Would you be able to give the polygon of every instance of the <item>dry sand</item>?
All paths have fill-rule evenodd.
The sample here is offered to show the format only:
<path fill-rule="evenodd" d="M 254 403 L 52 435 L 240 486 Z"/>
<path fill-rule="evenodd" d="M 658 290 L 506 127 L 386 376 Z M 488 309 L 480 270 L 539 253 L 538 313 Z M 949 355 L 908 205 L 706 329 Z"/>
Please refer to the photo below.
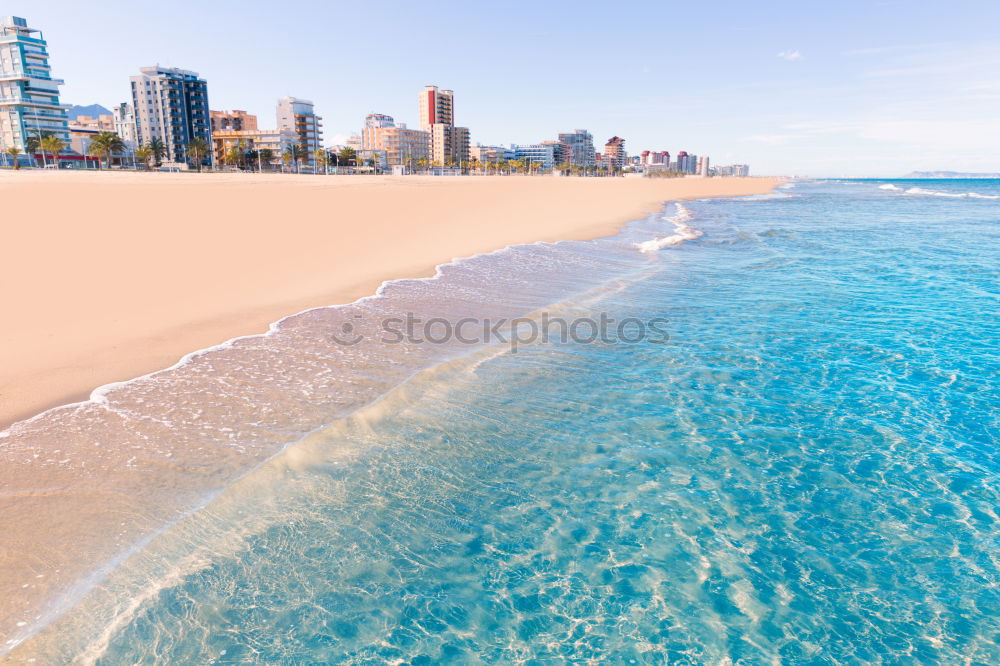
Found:
<path fill-rule="evenodd" d="M 309 307 L 349 302 L 374 292 L 382 280 L 432 275 L 436 264 L 517 243 L 598 237 L 613 233 L 621 224 L 658 208 L 666 200 L 763 193 L 777 185 L 778 179 L 613 179 L 534 177 L 392 177 L 0 171 L 0 217 L 5 251 L 0 266 L 0 428 L 54 406 L 85 399 L 95 387 L 168 367 L 185 354 L 237 336 L 263 332 L 272 321 Z"/>

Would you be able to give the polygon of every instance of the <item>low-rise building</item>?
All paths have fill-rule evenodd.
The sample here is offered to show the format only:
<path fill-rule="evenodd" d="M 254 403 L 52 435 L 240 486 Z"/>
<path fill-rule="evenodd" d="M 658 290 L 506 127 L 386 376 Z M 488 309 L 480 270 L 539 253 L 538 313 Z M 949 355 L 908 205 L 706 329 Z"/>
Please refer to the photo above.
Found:
<path fill-rule="evenodd" d="M 490 146 L 476 145 L 469 148 L 470 160 L 475 160 L 484 164 L 494 164 L 507 159 L 507 148 L 496 146 Z"/>
<path fill-rule="evenodd" d="M 213 132 L 213 149 L 216 165 L 226 164 L 228 154 L 234 147 L 244 151 L 258 151 L 271 150 L 272 158 L 268 164 L 260 163 L 261 168 L 281 163 L 283 154 L 293 145 L 297 144 L 298 136 L 294 131 L 287 129 L 280 129 L 264 130 L 255 129 L 251 130 L 224 130 Z M 257 164 L 250 164 L 251 168 L 256 168 Z"/>
<path fill-rule="evenodd" d="M 408 165 L 413 166 L 422 160 L 430 161 L 431 157 L 431 132 L 407 128 L 405 124 L 391 126 L 367 126 L 363 129 L 362 138 L 363 150 L 375 150 L 383 152 L 387 165 Z"/>
<path fill-rule="evenodd" d="M 515 159 L 526 161 L 532 169 L 536 168 L 540 164 L 543 170 L 552 170 L 556 163 L 555 158 L 555 146 L 551 143 L 540 143 L 542 144 L 522 145 L 515 146 Z"/>

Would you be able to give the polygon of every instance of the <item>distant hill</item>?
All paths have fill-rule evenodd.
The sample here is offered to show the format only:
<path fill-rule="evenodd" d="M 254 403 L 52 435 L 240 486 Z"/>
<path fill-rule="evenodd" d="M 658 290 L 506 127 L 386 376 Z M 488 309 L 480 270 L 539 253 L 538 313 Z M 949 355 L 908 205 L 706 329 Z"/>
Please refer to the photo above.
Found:
<path fill-rule="evenodd" d="M 902 177 L 905 179 L 918 179 L 922 178 L 933 179 L 956 178 L 960 179 L 977 178 L 1000 178 L 1000 173 L 975 173 L 944 171 L 914 171 Z"/>
<path fill-rule="evenodd" d="M 79 116 L 85 116 L 96 117 L 102 115 L 112 115 L 113 112 L 98 104 L 92 104 L 85 106 L 74 106 L 68 110 L 68 116 L 70 120 L 74 120 Z"/>

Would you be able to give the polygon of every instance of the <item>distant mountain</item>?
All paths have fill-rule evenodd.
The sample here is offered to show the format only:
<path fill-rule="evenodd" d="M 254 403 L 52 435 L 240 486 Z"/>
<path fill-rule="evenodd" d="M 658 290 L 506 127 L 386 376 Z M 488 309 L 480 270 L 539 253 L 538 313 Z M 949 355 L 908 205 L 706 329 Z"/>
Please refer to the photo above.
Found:
<path fill-rule="evenodd" d="M 905 179 L 919 179 L 923 178 L 932 179 L 959 178 L 957 179 L 980 178 L 1000 178 L 1000 173 L 975 173 L 944 171 L 914 171 L 902 177 Z"/>
<path fill-rule="evenodd" d="M 85 106 L 74 106 L 68 110 L 68 116 L 70 120 L 74 120 L 79 116 L 83 115 L 84 116 L 96 117 L 102 115 L 112 115 L 113 112 L 98 104 L 93 104 Z"/>

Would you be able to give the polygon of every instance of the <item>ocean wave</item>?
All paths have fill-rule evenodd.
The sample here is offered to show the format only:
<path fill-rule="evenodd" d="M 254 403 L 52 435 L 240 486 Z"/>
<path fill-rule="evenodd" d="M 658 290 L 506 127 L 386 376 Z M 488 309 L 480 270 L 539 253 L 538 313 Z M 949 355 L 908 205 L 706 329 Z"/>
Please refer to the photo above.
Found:
<path fill-rule="evenodd" d="M 918 187 L 913 187 L 906 190 L 903 194 L 910 195 L 935 196 L 939 197 L 956 198 L 966 198 L 992 200 L 1000 200 L 1000 195 L 991 195 L 974 192 L 956 193 L 958 192 L 947 192 L 934 190 L 930 190 Z"/>
<path fill-rule="evenodd" d="M 879 189 L 883 190 L 896 191 L 902 191 L 902 188 L 892 184 L 884 184 L 879 186 Z"/>
<path fill-rule="evenodd" d="M 651 253 L 667 247 L 678 245 L 684 241 L 697 239 L 703 235 L 701 231 L 685 224 L 694 217 L 688 208 L 680 203 L 676 204 L 677 213 L 665 219 L 673 223 L 676 234 L 664 237 L 641 242 L 634 245 L 643 253 Z"/>

